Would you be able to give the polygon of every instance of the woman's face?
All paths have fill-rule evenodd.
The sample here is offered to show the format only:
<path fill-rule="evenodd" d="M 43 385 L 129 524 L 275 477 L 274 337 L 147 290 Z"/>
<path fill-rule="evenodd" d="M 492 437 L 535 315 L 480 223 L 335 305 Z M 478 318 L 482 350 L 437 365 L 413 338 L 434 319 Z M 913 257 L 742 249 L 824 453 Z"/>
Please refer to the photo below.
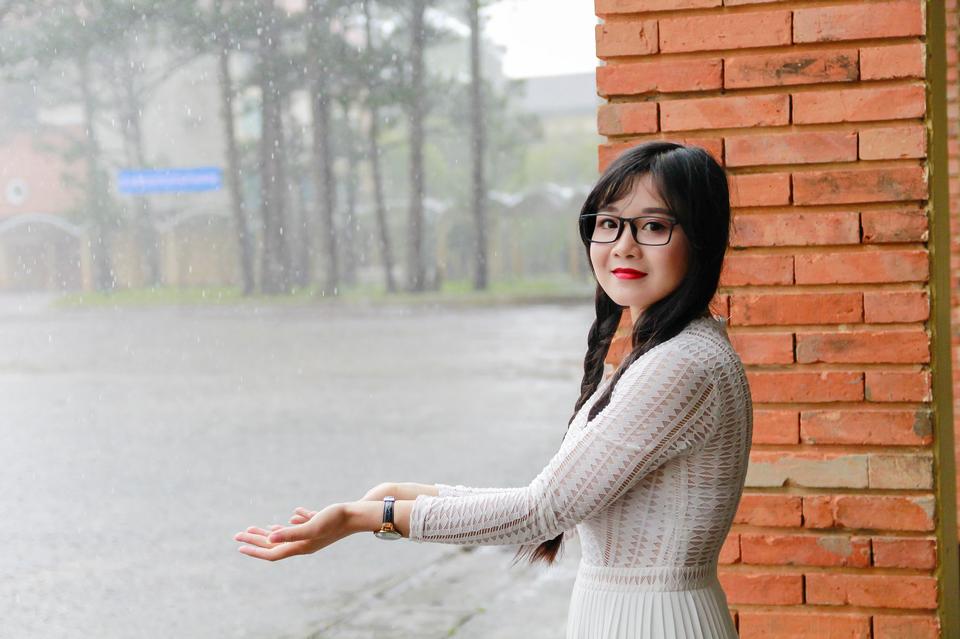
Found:
<path fill-rule="evenodd" d="M 592 265 L 599 283 L 608 296 L 617 304 L 630 308 L 633 322 L 639 319 L 644 309 L 665 297 L 678 287 L 686 272 L 689 254 L 689 241 L 680 225 L 674 227 L 670 241 L 664 245 L 641 245 L 634 240 L 629 224 L 624 223 L 624 229 L 615 243 L 590 243 L 590 254 Z M 667 221 L 676 219 L 656 193 L 650 174 L 646 173 L 636 180 L 633 189 L 622 198 L 601 209 L 598 213 L 605 213 L 626 218 L 641 216 Z M 638 278 L 613 272 L 618 269 L 631 269 L 646 274 Z M 638 231 L 651 220 L 636 220 Z M 659 228 L 655 222 L 648 229 Z"/>

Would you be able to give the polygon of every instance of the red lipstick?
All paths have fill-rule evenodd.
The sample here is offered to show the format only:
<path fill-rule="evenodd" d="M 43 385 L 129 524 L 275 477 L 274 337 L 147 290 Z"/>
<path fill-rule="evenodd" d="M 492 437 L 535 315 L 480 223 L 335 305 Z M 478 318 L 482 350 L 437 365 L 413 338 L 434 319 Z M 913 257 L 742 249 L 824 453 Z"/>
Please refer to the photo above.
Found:
<path fill-rule="evenodd" d="M 621 279 L 638 279 L 646 276 L 647 274 L 643 272 L 628 268 L 618 268 L 611 271 L 615 276 Z"/>

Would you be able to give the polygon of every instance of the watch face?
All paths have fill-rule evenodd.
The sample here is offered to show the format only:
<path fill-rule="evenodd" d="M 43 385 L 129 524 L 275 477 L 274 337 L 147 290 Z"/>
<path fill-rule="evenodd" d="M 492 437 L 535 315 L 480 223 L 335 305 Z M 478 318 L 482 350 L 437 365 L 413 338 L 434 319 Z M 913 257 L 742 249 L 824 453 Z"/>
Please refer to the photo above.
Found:
<path fill-rule="evenodd" d="M 378 538 L 388 540 L 393 540 L 402 538 L 402 536 L 399 532 L 395 531 L 375 531 L 374 533 Z"/>

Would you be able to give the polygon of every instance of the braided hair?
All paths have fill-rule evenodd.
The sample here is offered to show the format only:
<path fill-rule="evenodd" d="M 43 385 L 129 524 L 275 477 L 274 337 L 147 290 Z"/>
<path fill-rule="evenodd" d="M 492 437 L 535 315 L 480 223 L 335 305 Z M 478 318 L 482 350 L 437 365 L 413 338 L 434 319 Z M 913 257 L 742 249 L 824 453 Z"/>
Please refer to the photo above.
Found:
<path fill-rule="evenodd" d="M 690 244 L 688 269 L 682 281 L 670 294 L 645 308 L 640 318 L 634 323 L 631 334 L 631 350 L 612 374 L 610 382 L 590 409 L 584 429 L 607 406 L 617 382 L 630 365 L 653 347 L 677 335 L 695 318 L 711 316 L 709 306 L 719 286 L 720 273 L 729 238 L 730 214 L 728 183 L 724 169 L 702 148 L 665 141 L 650 141 L 623 152 L 601 175 L 582 206 L 581 216 L 592 214 L 629 194 L 639 177 L 649 173 L 661 198 L 679 221 Z M 581 409 L 598 389 L 603 380 L 605 359 L 625 309 L 610 298 L 598 282 L 595 294 L 595 318 L 589 330 L 579 397 L 567 425 L 567 431 Z M 561 549 L 564 532 L 537 545 L 521 545 L 514 558 L 514 564 L 526 556 L 532 564 L 540 560 L 552 565 Z M 591 268 L 589 236 L 593 233 L 591 218 L 581 218 L 579 222 L 582 239 Z"/>

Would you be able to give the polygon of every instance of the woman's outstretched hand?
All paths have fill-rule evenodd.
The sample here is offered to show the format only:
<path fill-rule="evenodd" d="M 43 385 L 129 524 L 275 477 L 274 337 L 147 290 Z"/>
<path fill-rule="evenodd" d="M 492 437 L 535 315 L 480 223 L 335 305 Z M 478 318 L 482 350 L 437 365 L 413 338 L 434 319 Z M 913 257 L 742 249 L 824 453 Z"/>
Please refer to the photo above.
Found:
<path fill-rule="evenodd" d="M 234 539 L 249 544 L 238 547 L 240 552 L 256 558 L 272 561 L 298 555 L 311 554 L 351 534 L 346 525 L 347 515 L 343 504 L 334 504 L 319 511 L 312 511 L 302 507 L 296 508 L 290 519 L 291 526 L 271 525 L 268 530 L 253 526 L 235 535 Z"/>

